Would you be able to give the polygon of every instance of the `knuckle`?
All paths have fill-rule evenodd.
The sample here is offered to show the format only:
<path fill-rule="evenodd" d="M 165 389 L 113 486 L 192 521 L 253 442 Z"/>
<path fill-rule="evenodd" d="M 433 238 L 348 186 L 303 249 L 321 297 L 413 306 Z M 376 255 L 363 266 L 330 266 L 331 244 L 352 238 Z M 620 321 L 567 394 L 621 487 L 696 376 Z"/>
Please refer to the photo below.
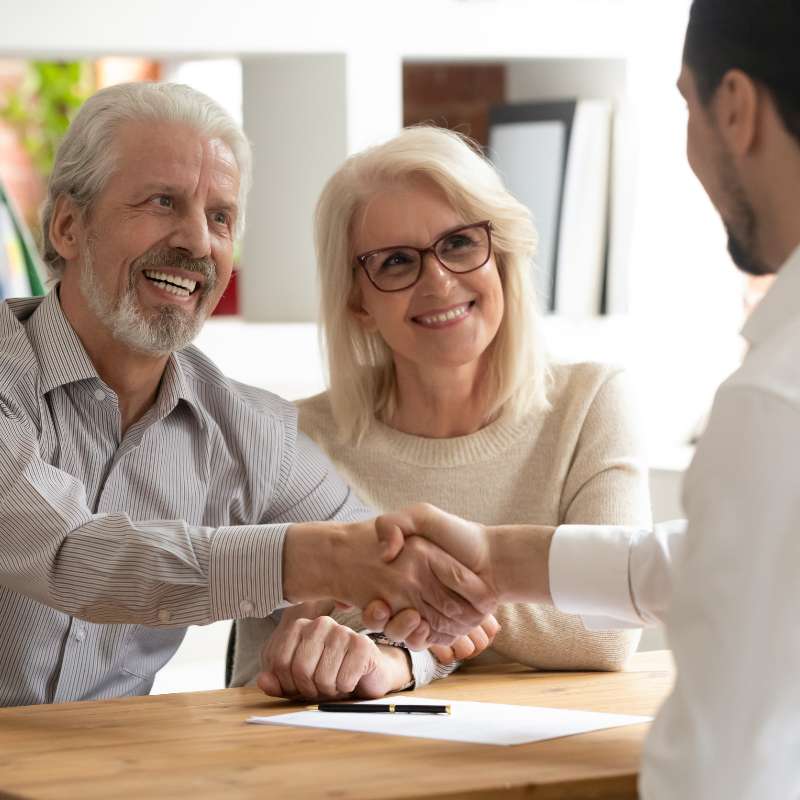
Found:
<path fill-rule="evenodd" d="M 370 657 L 378 649 L 376 644 L 366 636 L 362 634 L 356 634 L 356 635 L 352 643 L 352 653 L 358 658 L 363 660 Z"/>
<path fill-rule="evenodd" d="M 324 641 L 325 645 L 324 655 L 328 658 L 330 657 L 330 650 L 340 648 L 343 643 L 345 643 L 348 637 L 347 629 L 337 625 L 336 627 L 332 627 L 327 630 Z"/>
<path fill-rule="evenodd" d="M 292 670 L 292 659 L 286 654 L 280 654 L 272 660 L 274 671 L 281 674 L 290 674 Z"/>
<path fill-rule="evenodd" d="M 328 616 L 320 616 L 309 622 L 309 629 L 315 633 L 321 633 L 327 631 L 334 622 L 332 618 Z"/>
<path fill-rule="evenodd" d="M 317 681 L 316 685 L 317 693 L 319 696 L 331 699 L 335 698 L 338 693 L 337 686 L 333 683 L 327 681 L 321 682 Z"/>
<path fill-rule="evenodd" d="M 289 672 L 293 680 L 297 686 L 306 685 L 309 681 L 311 677 L 308 670 L 304 666 L 297 663 L 293 663 Z"/>

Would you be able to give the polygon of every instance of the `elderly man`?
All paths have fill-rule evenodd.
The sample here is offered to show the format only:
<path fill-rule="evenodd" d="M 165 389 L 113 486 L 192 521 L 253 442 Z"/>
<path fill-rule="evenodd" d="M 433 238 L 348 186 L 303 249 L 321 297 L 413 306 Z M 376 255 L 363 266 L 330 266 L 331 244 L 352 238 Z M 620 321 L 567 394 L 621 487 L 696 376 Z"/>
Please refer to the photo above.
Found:
<path fill-rule="evenodd" d="M 231 381 L 189 344 L 223 292 L 231 274 L 234 238 L 243 227 L 250 158 L 247 142 L 232 120 L 212 101 L 184 85 L 130 84 L 104 90 L 85 103 L 59 150 L 44 212 L 45 258 L 58 283 L 46 298 L 7 301 L 0 310 L 0 705 L 30 704 L 147 693 L 157 671 L 177 649 L 187 625 L 234 617 L 265 616 L 285 603 L 330 597 L 359 606 L 380 595 L 395 609 L 412 604 L 431 622 L 432 638 L 445 641 L 475 625 L 494 604 L 487 586 L 423 539 L 399 568 L 382 566 L 370 516 L 309 441 L 297 432 L 293 406 L 269 394 Z M 436 576 L 456 570 L 466 579 L 458 593 L 445 589 Z M 345 668 L 340 680 L 352 688 L 361 675 Z"/>
<path fill-rule="evenodd" d="M 676 686 L 655 720 L 644 754 L 640 790 L 643 800 L 780 800 L 800 797 L 800 497 L 800 86 L 800 9 L 796 0 L 694 0 L 678 87 L 688 106 L 687 158 L 729 230 L 729 250 L 737 266 L 751 274 L 778 274 L 774 283 L 742 331 L 750 347 L 742 366 L 719 388 L 709 423 L 687 476 L 683 497 L 688 521 L 668 523 L 650 532 L 576 525 L 554 529 L 522 525 L 488 530 L 425 506 L 380 522 L 382 532 L 395 549 L 403 545 L 401 533 L 424 532 L 486 578 L 506 600 L 549 601 L 564 611 L 583 615 L 587 625 L 610 627 L 665 619 L 678 670 Z M 389 635 L 414 638 L 409 616 L 387 622 Z"/>

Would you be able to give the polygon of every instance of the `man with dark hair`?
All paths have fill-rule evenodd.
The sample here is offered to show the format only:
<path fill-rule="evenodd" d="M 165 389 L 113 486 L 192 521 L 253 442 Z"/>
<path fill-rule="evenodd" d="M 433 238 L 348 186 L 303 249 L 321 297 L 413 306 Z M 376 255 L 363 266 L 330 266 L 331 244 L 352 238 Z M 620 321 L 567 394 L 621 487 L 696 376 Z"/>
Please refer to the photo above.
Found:
<path fill-rule="evenodd" d="M 743 97 L 741 79 L 746 79 L 753 88 L 752 100 L 768 104 L 783 130 L 795 144 L 800 144 L 800 60 L 796 56 L 797 37 L 800 26 L 800 6 L 791 0 L 769 0 L 759 3 L 748 0 L 702 0 L 693 4 L 684 47 L 683 68 L 678 87 L 690 103 L 697 105 L 695 114 L 690 114 L 689 161 L 721 214 L 729 236 L 729 250 L 737 266 L 749 274 L 760 275 L 777 272 L 776 264 L 765 263 L 757 238 L 764 235 L 758 228 L 768 223 L 759 220 L 751 198 L 734 164 L 734 152 L 726 146 L 715 110 L 725 96 L 739 89 L 737 96 Z M 698 153 L 693 151 L 692 120 L 712 125 L 714 151 L 700 156 L 715 158 L 720 188 L 708 186 L 703 176 L 706 165 L 697 165 Z M 720 189 L 731 206 L 726 209 L 719 206 L 716 197 Z"/>
<path fill-rule="evenodd" d="M 800 68 L 800 4 L 795 0 L 694 0 L 678 86 L 688 105 L 687 156 L 728 230 L 730 251 L 738 267 L 753 274 L 777 273 L 776 281 L 742 330 L 750 349 L 741 367 L 719 388 L 709 422 L 686 479 L 683 497 L 687 518 L 645 532 L 599 526 L 509 526 L 489 528 L 455 518 L 427 505 L 379 520 L 389 559 L 402 547 L 402 534 L 423 533 L 474 570 L 498 591 L 501 601 L 552 602 L 563 611 L 582 615 L 587 626 L 608 628 L 666 620 L 677 667 L 677 684 L 653 724 L 643 758 L 639 792 L 645 800 L 778 800 L 800 797 L 800 469 Z M 388 636 L 414 641 L 413 619 L 388 619 L 388 608 L 378 617 L 373 606 L 364 618 L 383 625 Z"/>

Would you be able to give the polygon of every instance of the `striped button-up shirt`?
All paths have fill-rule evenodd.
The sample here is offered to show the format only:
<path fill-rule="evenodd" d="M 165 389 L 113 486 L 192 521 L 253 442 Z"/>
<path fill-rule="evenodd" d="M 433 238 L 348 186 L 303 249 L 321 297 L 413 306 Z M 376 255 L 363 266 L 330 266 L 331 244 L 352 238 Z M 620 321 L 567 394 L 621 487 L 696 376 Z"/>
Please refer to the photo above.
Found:
<path fill-rule="evenodd" d="M 64 315 L 55 290 L 45 298 L 8 301 L 0 305 L 0 706 L 54 702 L 148 693 L 157 670 L 174 654 L 188 625 L 239 617 L 263 617 L 282 604 L 282 547 L 286 529 L 292 521 L 361 518 L 368 513 L 313 444 L 297 430 L 294 406 L 268 393 L 229 380 L 193 346 L 170 356 L 154 406 L 123 434 L 117 397 L 101 378 Z"/>

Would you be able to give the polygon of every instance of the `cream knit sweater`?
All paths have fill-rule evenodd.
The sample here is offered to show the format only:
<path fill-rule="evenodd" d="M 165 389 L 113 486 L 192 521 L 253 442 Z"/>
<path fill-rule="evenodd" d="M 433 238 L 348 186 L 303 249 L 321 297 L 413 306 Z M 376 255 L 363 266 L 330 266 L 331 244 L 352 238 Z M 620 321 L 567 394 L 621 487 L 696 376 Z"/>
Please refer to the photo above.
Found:
<path fill-rule="evenodd" d="M 550 525 L 588 523 L 647 526 L 651 523 L 647 477 L 642 448 L 622 373 L 594 363 L 552 366 L 551 410 L 514 421 L 502 417 L 474 434 L 450 439 L 431 439 L 405 434 L 374 420 L 359 446 L 340 443 L 326 392 L 299 402 L 299 425 L 328 455 L 365 501 L 380 510 L 395 510 L 416 501 L 426 501 L 466 518 L 494 524 L 531 523 Z M 579 618 L 540 604 L 506 604 L 495 613 L 502 627 L 491 648 L 472 662 L 511 661 L 542 669 L 620 670 L 638 643 L 639 631 L 587 631 Z M 258 651 L 273 627 L 271 623 L 249 620 L 239 623 L 234 686 L 252 679 L 258 663 Z M 418 683 L 426 681 L 414 660 Z"/>

